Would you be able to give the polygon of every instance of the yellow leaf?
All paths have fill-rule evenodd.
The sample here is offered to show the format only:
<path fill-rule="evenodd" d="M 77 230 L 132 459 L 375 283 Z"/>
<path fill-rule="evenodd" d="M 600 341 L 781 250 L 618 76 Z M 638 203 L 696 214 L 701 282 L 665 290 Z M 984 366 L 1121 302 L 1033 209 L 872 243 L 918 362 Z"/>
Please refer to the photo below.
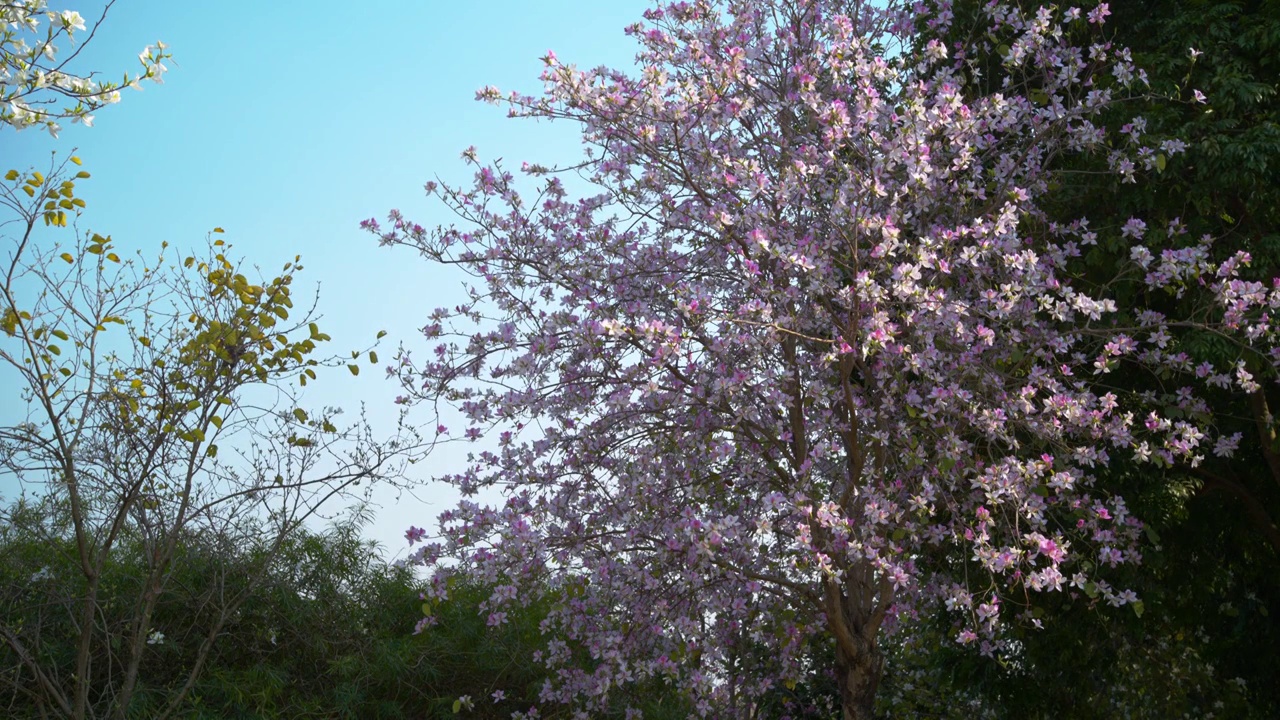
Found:
<path fill-rule="evenodd" d="M 69 264 L 74 262 L 74 257 L 69 253 L 63 252 L 59 257 Z"/>
<path fill-rule="evenodd" d="M 20 175 L 17 170 L 11 169 L 5 174 L 5 179 L 11 181 L 18 179 Z"/>
<path fill-rule="evenodd" d="M 347 367 L 353 376 L 358 376 L 359 372 L 359 367 L 354 364 L 349 364 Z"/>
<path fill-rule="evenodd" d="M 108 260 L 114 263 L 118 263 L 119 259 L 118 255 L 114 253 L 109 253 L 105 256 Z"/>
<path fill-rule="evenodd" d="M 224 233 L 224 232 L 223 228 L 219 227 L 215 227 L 212 232 L 217 233 Z"/>
<path fill-rule="evenodd" d="M 69 158 L 71 162 L 78 166 L 82 165 L 80 158 L 76 156 L 72 156 Z"/>

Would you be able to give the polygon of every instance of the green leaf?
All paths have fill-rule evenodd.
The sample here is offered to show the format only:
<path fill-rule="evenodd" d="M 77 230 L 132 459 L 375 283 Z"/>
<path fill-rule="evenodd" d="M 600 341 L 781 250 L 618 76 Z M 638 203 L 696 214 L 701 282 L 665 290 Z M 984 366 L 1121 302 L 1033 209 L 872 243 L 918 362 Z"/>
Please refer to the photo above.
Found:
<path fill-rule="evenodd" d="M 455 700 L 452 706 L 452 713 L 456 714 L 460 713 L 462 705 L 460 698 L 459 700 Z"/>
<path fill-rule="evenodd" d="M 216 415 L 212 415 L 210 419 L 211 424 L 215 426 L 216 429 L 221 429 L 224 421 L 222 417 Z"/>
<path fill-rule="evenodd" d="M 1159 544 L 1161 541 L 1159 534 L 1152 525 L 1148 524 L 1143 526 L 1145 533 L 1150 541 L 1154 544 Z"/>
<path fill-rule="evenodd" d="M 386 330 L 382 330 L 377 333 L 376 339 L 380 339 L 384 337 L 388 334 Z"/>
<path fill-rule="evenodd" d="M 1139 619 L 1143 616 L 1145 609 L 1144 604 L 1141 600 L 1132 603 L 1132 607 L 1135 614 Z"/>
<path fill-rule="evenodd" d="M 359 366 L 353 364 L 346 365 L 353 376 L 359 376 Z"/>
<path fill-rule="evenodd" d="M 295 408 L 293 411 L 293 415 L 299 422 L 303 423 L 307 422 L 308 418 L 307 413 L 300 408 Z"/>
<path fill-rule="evenodd" d="M 206 457 L 210 458 L 214 458 L 217 456 L 218 448 L 216 444 L 210 444 L 206 450 Z"/>
<path fill-rule="evenodd" d="M 1155 162 L 1157 171 L 1162 173 L 1167 167 L 1167 157 L 1162 153 L 1156 156 Z"/>
<path fill-rule="evenodd" d="M 378 364 L 378 357 L 375 351 L 370 351 L 368 354 L 370 364 Z"/>
<path fill-rule="evenodd" d="M 50 333 L 55 337 L 61 340 L 65 341 L 70 338 L 66 332 L 59 329 L 55 329 Z"/>

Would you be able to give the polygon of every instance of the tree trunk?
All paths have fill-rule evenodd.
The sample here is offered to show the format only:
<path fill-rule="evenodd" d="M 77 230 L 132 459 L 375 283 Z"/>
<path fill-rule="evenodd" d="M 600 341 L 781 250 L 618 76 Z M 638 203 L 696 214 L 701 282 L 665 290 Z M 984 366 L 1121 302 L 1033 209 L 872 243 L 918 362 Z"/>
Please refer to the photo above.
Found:
<path fill-rule="evenodd" d="M 840 648 L 837 649 L 837 675 L 843 713 L 843 720 L 872 720 L 874 711 L 874 701 L 883 670 L 883 658 L 873 638 L 870 643 L 859 643 L 858 653 L 851 657 Z"/>
<path fill-rule="evenodd" d="M 845 571 L 842 584 L 830 578 L 824 581 L 824 606 L 828 627 L 836 641 L 836 670 L 842 708 L 842 720 L 871 720 L 874 716 L 874 701 L 883 670 L 883 656 L 878 647 L 878 632 L 892 599 L 892 587 L 882 579 L 877 581 L 874 570 L 865 564 Z"/>

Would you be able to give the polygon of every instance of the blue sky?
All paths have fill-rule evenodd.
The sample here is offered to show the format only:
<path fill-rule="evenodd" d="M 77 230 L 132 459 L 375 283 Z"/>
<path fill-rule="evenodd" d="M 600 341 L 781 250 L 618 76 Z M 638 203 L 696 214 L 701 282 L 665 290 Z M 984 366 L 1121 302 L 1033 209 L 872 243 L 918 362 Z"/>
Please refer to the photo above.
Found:
<path fill-rule="evenodd" d="M 163 240 L 178 247 L 201 245 L 210 229 L 221 226 L 238 254 L 270 271 L 302 254 L 301 289 L 319 287 L 321 312 L 335 350 L 362 348 L 380 328 L 389 331 L 380 354 L 389 358 L 398 341 L 423 348 L 414 331 L 433 307 L 451 304 L 461 279 L 402 250 L 383 249 L 357 227 L 360 220 L 398 208 L 422 224 L 449 221 L 448 212 L 425 198 L 421 186 L 429 179 L 462 180 L 468 176 L 458 153 L 475 144 L 482 158 L 553 163 L 575 160 L 582 154 L 575 126 L 506 119 L 504 109 L 473 101 L 476 89 L 491 84 L 506 90 L 538 91 L 541 56 L 550 48 L 565 64 L 631 66 L 636 46 L 621 32 L 650 4 L 636 0 L 517 0 L 347 2 L 118 0 L 75 68 L 113 76 L 138 70 L 137 54 L 147 45 L 163 39 L 175 55 L 164 83 L 126 92 L 123 103 L 98 112 L 93 129 L 67 125 L 57 141 L 38 130 L 0 129 L 0 163 L 4 169 L 46 165 L 50 153 L 76 151 L 93 177 L 76 188 L 88 204 L 80 227 L 113 237 L 119 247 L 153 252 Z M 354 410 L 364 401 L 376 425 L 388 423 L 397 387 L 374 371 L 352 379 L 345 371 L 324 377 L 307 404 L 336 404 Z M 387 496 L 370 535 L 395 556 L 404 547 L 402 532 L 411 523 L 427 526 L 450 501 L 448 493 L 429 486 L 397 503 Z M 415 469 L 423 481 L 460 465 L 461 451 L 446 449 Z M 103 2 L 87 1 L 53 5 L 97 18 Z M 17 399 L 0 395 L 0 406 Z"/>

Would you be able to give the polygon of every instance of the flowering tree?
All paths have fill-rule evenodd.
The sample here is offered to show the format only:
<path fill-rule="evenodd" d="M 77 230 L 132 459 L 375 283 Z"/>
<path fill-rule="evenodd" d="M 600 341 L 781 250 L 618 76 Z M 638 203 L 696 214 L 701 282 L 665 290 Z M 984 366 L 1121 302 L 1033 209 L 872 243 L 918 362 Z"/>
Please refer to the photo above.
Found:
<path fill-rule="evenodd" d="M 802 678 L 813 637 L 831 638 L 844 718 L 870 718 L 882 668 L 881 637 L 920 612 L 949 612 L 954 640 L 993 653 L 1010 623 L 1040 624 L 1047 592 L 1142 609 L 1136 594 L 1108 583 L 1108 569 L 1139 561 L 1140 522 L 1094 481 L 1115 456 L 1161 466 L 1231 452 L 1238 438 L 1219 435 L 1195 393 L 1204 384 L 1257 387 L 1248 367 L 1197 366 L 1175 348 L 1179 334 L 1192 328 L 1229 338 L 1271 368 L 1273 292 L 1235 277 L 1247 255 L 1212 262 L 1208 240 L 1187 240 L 1177 222 L 1157 230 L 1136 217 L 1113 229 L 1049 222 L 1040 210 L 1061 157 L 1092 153 L 1125 182 L 1164 165 L 1180 144 L 1148 142 L 1138 126 L 1111 135 L 1090 119 L 1142 88 L 1144 74 L 1104 37 L 1108 7 L 1027 12 L 992 2 L 983 31 L 954 46 L 939 41 L 952 19 L 947 4 L 701 0 L 656 8 L 628 31 L 641 45 L 638 76 L 604 68 L 581 72 L 547 54 L 543 97 L 505 96 L 514 115 L 580 122 L 588 155 L 576 169 L 598 192 L 575 199 L 555 171 L 526 163 L 532 193 L 499 164 L 479 165 L 470 188 L 429 186 L 466 224 L 428 230 L 392 212 L 388 228 L 367 220 L 368 230 L 473 275 L 469 303 L 435 312 L 422 332 L 437 343 L 428 359 L 403 352 L 396 368 L 411 400 L 451 404 L 468 417 L 467 437 L 497 440 L 450 480 L 467 496 L 491 485 L 507 490 L 500 508 L 464 499 L 415 557 L 435 569 L 433 593 L 446 595 L 451 575 L 466 572 L 496 586 L 484 610 L 498 626 L 510 606 L 556 594 L 541 660 L 557 674 L 542 698 L 600 710 L 615 686 L 658 677 L 686 691 L 704 715 L 750 717 L 764 694 Z M 1205 287 L 1213 303 L 1184 318 L 1113 300 L 1111 286 L 1076 272 L 1073 258 L 1100 237 L 1131 246 L 1125 273 L 1149 293 Z M 1119 367 L 1194 377 L 1175 400 L 1106 386 Z M 1158 258 L 1142 244 L 1148 232 L 1170 240 Z M 993 84 L 980 70 L 994 56 L 1003 76 Z M 492 87 L 479 97 L 504 102 Z"/>
<path fill-rule="evenodd" d="M 120 83 L 95 79 L 95 72 L 80 76 L 68 68 L 96 31 L 97 24 L 90 27 L 78 11 L 49 11 L 45 0 L 7 0 L 0 3 L 0 123 L 20 130 L 32 126 L 41 126 L 56 137 L 60 127 L 57 121 L 67 119 L 88 125 L 93 123 L 93 113 L 102 107 L 119 101 L 121 87 L 137 87 L 146 78 L 158 83 L 167 69 L 162 61 L 170 57 L 163 41 L 147 47 L 138 56 L 144 70 L 138 75 L 125 74 Z M 113 0 L 106 5 L 98 22 L 102 21 L 113 4 Z M 59 49 L 58 44 L 65 39 L 72 49 Z M 57 107 L 62 101 L 71 103 L 61 108 Z"/>
<path fill-rule="evenodd" d="M 1042 713 L 1044 707 L 1071 707 L 1070 715 L 1175 717 L 1194 716 L 1270 717 L 1280 715 L 1280 688 L 1271 669 L 1280 664 L 1280 560 L 1280 487 L 1270 459 L 1279 387 L 1265 381 L 1251 394 L 1237 384 L 1194 393 L 1205 401 L 1220 434 L 1242 433 L 1239 448 L 1229 457 L 1208 456 L 1195 465 L 1140 466 L 1117 454 L 1096 481 L 1121 496 L 1144 524 L 1143 560 L 1109 579 L 1142 597 L 1145 614 L 1106 612 L 1062 596 L 1044 608 L 1055 619 L 1043 629 L 1012 627 L 1009 637 L 1018 639 L 991 659 L 937 644 L 940 624 L 927 617 L 889 647 L 879 706 L 898 698 L 916 700 L 916 708 L 894 707 L 892 716 L 945 716 L 958 710 L 957 694 L 977 693 L 996 717 L 1018 718 Z M 1280 162 L 1280 102 L 1258 89 L 1280 85 L 1280 69 L 1271 62 L 1280 36 L 1280 7 L 1222 3 L 1113 3 L 1105 28 L 1113 42 L 1130 47 L 1135 62 L 1151 75 L 1142 97 L 1116 106 L 1093 120 L 1118 132 L 1136 120 L 1147 137 L 1177 139 L 1188 146 L 1138 183 L 1125 184 L 1106 172 L 1105 157 L 1073 156 L 1060 165 L 1054 191 L 1039 201 L 1048 217 L 1065 221 L 1087 215 L 1099 239 L 1072 262 L 1099 283 L 1109 282 L 1122 313 L 1132 297 L 1135 311 L 1154 308 L 1183 319 L 1208 306 L 1209 285 L 1192 284 L 1179 296 L 1144 293 L 1141 277 L 1115 275 L 1129 259 L 1132 243 L 1114 232 L 1133 215 L 1150 226 L 1142 243 L 1154 253 L 1186 243 L 1186 237 L 1166 237 L 1162 231 L 1175 218 L 1186 224 L 1189 237 L 1214 236 L 1213 251 L 1220 260 L 1243 248 L 1253 255 L 1245 276 L 1266 281 L 1279 273 L 1280 184 L 1275 181 Z M 1249 372 L 1259 373 L 1268 363 L 1212 332 L 1175 334 L 1167 350 L 1187 353 L 1193 367 L 1206 360 L 1229 367 L 1244 359 Z M 1128 365 L 1105 376 L 1108 384 L 1165 398 L 1174 413 L 1186 373 L 1154 373 Z M 964 32 L 982 12 L 987 0 L 955 2 L 952 33 Z M 988 85 L 998 81 L 1001 65 L 996 57 L 984 64 Z M 921 703 L 927 686 L 938 705 Z M 900 653 L 909 643 L 912 658 Z M 1196 102 L 1196 89 L 1208 100 Z"/>

